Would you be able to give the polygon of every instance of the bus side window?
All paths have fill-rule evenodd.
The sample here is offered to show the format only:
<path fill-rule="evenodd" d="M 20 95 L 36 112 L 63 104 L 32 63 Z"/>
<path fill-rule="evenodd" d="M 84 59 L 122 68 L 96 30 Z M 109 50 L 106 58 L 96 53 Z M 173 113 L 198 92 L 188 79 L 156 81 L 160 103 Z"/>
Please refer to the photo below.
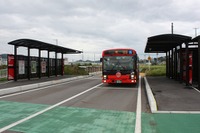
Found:
<path fill-rule="evenodd" d="M 100 62 L 104 61 L 103 60 L 103 58 L 100 58 Z"/>

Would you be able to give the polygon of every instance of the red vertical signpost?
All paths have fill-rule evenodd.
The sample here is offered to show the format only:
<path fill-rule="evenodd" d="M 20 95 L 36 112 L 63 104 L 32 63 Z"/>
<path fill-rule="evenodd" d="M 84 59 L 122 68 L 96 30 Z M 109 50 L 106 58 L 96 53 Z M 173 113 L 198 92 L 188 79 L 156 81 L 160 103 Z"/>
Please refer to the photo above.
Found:
<path fill-rule="evenodd" d="M 14 61 L 14 55 L 9 55 L 7 56 L 8 64 L 8 74 L 7 79 L 10 80 L 14 80 L 14 75 L 15 77 L 14 72 L 14 64 L 15 66 Z"/>
<path fill-rule="evenodd" d="M 188 76 L 189 81 L 189 84 L 193 84 L 192 83 L 193 78 L 192 80 L 193 76 L 192 72 L 193 74 L 192 69 L 193 66 L 191 65 L 193 64 L 192 60 L 193 56 L 191 51 L 189 54 L 189 71 L 188 69 L 189 73 L 189 76 L 188 74 L 189 77 Z M 183 55 L 183 77 L 182 77 L 185 82 L 187 78 L 186 77 L 186 72 L 187 74 L 186 70 L 186 66 L 187 68 L 186 63 L 186 58 L 187 60 L 186 55 L 185 53 L 181 54 Z"/>
<path fill-rule="evenodd" d="M 192 70 L 193 72 L 192 67 L 192 63 L 193 65 L 192 58 L 193 58 L 192 51 L 189 55 L 189 83 L 192 84 L 192 79 L 193 81 L 192 76 L 193 78 L 192 72 L 193 74 Z"/>

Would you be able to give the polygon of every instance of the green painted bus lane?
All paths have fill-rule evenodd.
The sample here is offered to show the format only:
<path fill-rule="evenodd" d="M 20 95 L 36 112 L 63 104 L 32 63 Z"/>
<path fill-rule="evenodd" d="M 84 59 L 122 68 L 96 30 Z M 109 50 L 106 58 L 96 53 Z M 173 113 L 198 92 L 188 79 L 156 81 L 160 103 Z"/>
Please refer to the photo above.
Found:
<path fill-rule="evenodd" d="M 150 114 L 146 113 L 142 113 L 142 133 L 200 133 L 200 114 L 176 114 L 172 113 L 168 114 L 160 113 Z"/>
<path fill-rule="evenodd" d="M 75 133 L 79 133 L 83 132 L 92 133 L 132 133 L 134 132 L 135 124 L 135 113 L 131 112 L 109 111 L 111 110 L 100 110 L 83 108 L 63 107 L 60 106 L 31 119 L 12 128 L 10 130 L 21 132 L 32 133 Z"/>
<path fill-rule="evenodd" d="M 43 109 L 49 107 L 46 105 L 34 104 L 24 103 L 14 102 L 4 101 L 0 101 L 0 128 L 1 128 L 15 122 L 33 114 Z"/>

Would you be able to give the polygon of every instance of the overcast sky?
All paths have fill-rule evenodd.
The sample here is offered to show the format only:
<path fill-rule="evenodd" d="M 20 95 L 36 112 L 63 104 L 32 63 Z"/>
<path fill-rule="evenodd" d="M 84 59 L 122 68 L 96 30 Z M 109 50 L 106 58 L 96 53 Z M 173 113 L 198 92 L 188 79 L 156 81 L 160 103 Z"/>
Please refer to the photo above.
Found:
<path fill-rule="evenodd" d="M 83 50 L 84 54 L 82 55 L 66 55 L 70 61 L 79 59 L 90 60 L 96 60 L 100 58 L 102 50 L 110 48 L 132 48 L 136 50 L 140 58 L 146 57 L 144 51 L 148 37 L 161 34 L 171 33 L 171 23 L 174 22 L 174 34 L 181 34 L 194 37 L 195 33 L 194 27 L 200 28 L 200 0 L 0 0 L 0 54 L 5 53 L 13 53 L 13 46 L 6 44 L 9 42 L 17 39 L 28 38 L 43 41 L 49 43 L 56 44 L 56 40 L 58 41 L 58 45 L 79 50 Z M 24 48 L 19 48 L 19 53 L 26 53 Z M 37 53 L 38 52 L 32 49 L 31 54 Z"/>

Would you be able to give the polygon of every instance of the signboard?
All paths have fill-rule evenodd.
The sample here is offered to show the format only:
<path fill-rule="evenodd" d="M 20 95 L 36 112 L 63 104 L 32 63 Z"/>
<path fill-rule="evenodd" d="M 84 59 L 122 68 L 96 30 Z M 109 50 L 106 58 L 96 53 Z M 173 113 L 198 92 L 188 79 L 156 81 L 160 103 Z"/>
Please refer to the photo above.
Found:
<path fill-rule="evenodd" d="M 149 55 L 148 58 L 149 62 L 151 59 L 151 57 Z"/>
<path fill-rule="evenodd" d="M 14 56 L 12 55 L 8 55 L 8 66 L 12 66 L 13 68 L 14 64 Z"/>
<path fill-rule="evenodd" d="M 18 73 L 21 74 L 25 74 L 25 61 L 24 60 L 20 60 L 18 61 L 19 65 L 19 69 Z"/>
<path fill-rule="evenodd" d="M 42 61 L 41 64 L 41 71 L 42 73 L 46 73 L 46 61 Z"/>
<path fill-rule="evenodd" d="M 37 67 L 36 69 L 37 65 L 37 62 L 35 61 L 31 61 L 31 73 L 33 73 L 33 74 L 37 72 Z"/>
<path fill-rule="evenodd" d="M 8 80 L 13 80 L 14 78 L 14 68 L 8 68 Z"/>
<path fill-rule="evenodd" d="M 14 56 L 13 55 L 9 55 L 7 56 L 8 64 L 8 78 L 7 76 L 8 80 L 13 80 L 14 78 Z"/>

